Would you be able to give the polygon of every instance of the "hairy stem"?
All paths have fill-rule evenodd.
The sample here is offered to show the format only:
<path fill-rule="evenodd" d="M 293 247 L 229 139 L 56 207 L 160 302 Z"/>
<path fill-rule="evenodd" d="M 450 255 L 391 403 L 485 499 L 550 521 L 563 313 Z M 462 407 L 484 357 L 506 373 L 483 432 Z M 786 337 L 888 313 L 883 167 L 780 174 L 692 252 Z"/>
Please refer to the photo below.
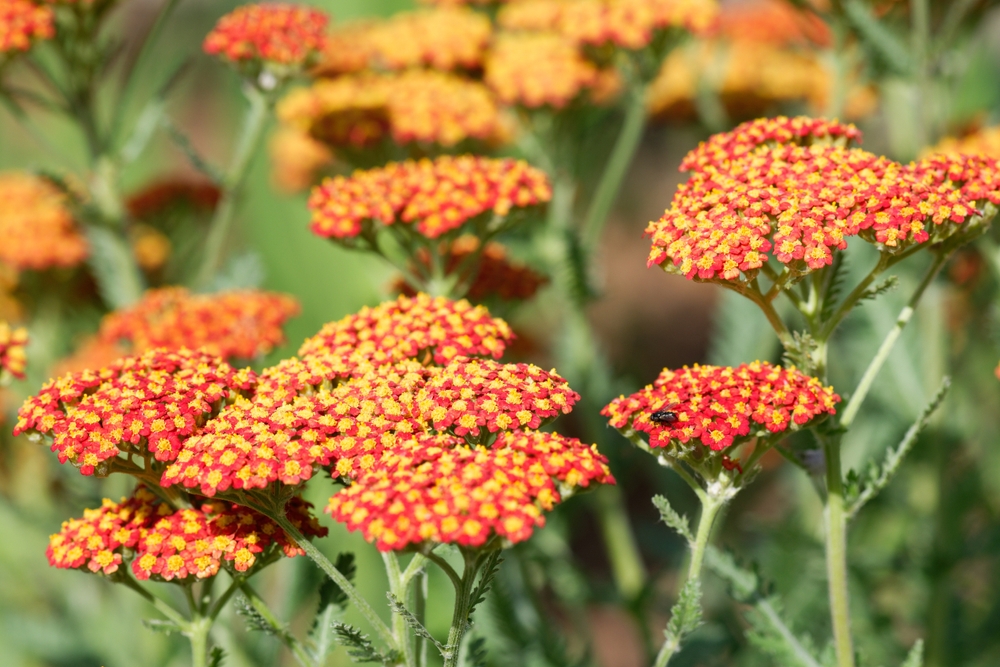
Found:
<path fill-rule="evenodd" d="M 382 556 L 386 570 L 391 594 L 404 605 L 407 599 L 407 587 L 402 574 L 396 552 L 382 552 Z M 399 614 L 393 613 L 392 618 L 392 630 L 395 637 L 396 644 L 401 648 L 404 665 L 408 667 L 415 667 L 414 648 L 405 618 Z"/>
<path fill-rule="evenodd" d="M 844 492 L 842 477 L 839 438 L 824 440 L 824 451 L 826 458 L 827 499 L 825 511 L 826 527 L 826 552 L 829 598 L 837 667 L 854 667 L 855 663 L 850 625 L 847 564 L 847 529 Z"/>
<path fill-rule="evenodd" d="M 468 619 L 474 585 L 478 570 L 479 561 L 476 552 L 463 550 L 465 564 L 461 578 L 455 588 L 455 600 L 452 619 L 444 655 L 444 667 L 458 667 L 461 643 L 468 628 Z"/>
<path fill-rule="evenodd" d="M 192 667 L 207 667 L 208 655 L 208 637 L 212 623 L 210 619 L 206 618 L 196 617 L 190 623 L 187 630 L 183 633 L 188 637 L 191 646 L 192 654 Z"/>

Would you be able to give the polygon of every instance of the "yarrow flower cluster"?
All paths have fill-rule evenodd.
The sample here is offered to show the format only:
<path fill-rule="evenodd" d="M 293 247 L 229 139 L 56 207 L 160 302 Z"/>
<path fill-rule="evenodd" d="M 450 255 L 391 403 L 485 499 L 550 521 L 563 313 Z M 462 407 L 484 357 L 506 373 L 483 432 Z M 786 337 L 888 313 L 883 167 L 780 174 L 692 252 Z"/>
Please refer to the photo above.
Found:
<path fill-rule="evenodd" d="M 818 379 L 807 376 L 792 367 L 785 369 L 760 361 L 733 367 L 705 366 L 697 365 L 676 370 L 665 369 L 654 383 L 631 395 L 619 397 L 606 406 L 601 414 L 608 417 L 611 425 L 621 430 L 629 428 L 649 435 L 649 446 L 663 448 L 695 442 L 715 451 L 721 451 L 752 437 L 783 433 L 797 429 L 826 415 L 835 413 L 835 405 L 841 398 L 829 387 L 824 387 Z M 670 411 L 676 419 L 656 421 L 651 417 L 659 411 Z"/>
<path fill-rule="evenodd" d="M 389 164 L 381 168 L 355 172 L 352 176 L 327 179 L 313 191 L 308 204 L 313 211 L 312 228 L 317 235 L 338 238 L 352 238 L 362 233 L 366 226 L 377 223 L 388 225 L 401 223 L 413 225 L 419 234 L 432 239 L 459 228 L 468 221 L 484 214 L 507 216 L 512 210 L 542 205 L 551 199 L 551 187 L 546 174 L 522 161 L 471 156 L 443 156 L 433 160 L 409 161 Z"/>
<path fill-rule="evenodd" d="M 0 0 L 0 64 L 8 54 L 27 51 L 36 40 L 51 39 L 55 33 L 53 12 L 50 8 L 38 5 L 28 0 Z"/>
<path fill-rule="evenodd" d="M 561 414 L 569 413 L 580 395 L 571 390 L 565 380 L 554 372 L 547 372 L 531 364 L 504 364 L 488 359 L 472 359 L 458 357 L 432 375 L 417 393 L 416 400 L 419 417 L 440 432 L 447 431 L 459 436 L 475 438 L 482 436 L 481 430 L 492 433 L 514 429 L 537 429 Z"/>
<path fill-rule="evenodd" d="M 861 150 L 828 143 L 830 137 L 858 137 L 855 128 L 822 121 L 780 118 L 747 123 L 713 138 L 689 154 L 682 166 L 696 169 L 687 183 L 679 187 L 670 208 L 645 230 L 653 240 L 648 265 L 658 264 L 692 278 L 733 280 L 757 270 L 768 260 L 768 252 L 800 274 L 832 263 L 832 250 L 846 248 L 847 237 L 858 235 L 890 252 L 956 232 L 956 226 L 976 215 L 982 202 L 1000 203 L 1000 163 L 983 157 L 931 157 L 905 166 Z"/>
<path fill-rule="evenodd" d="M 114 575 L 122 565 L 130 561 L 132 573 L 138 580 L 181 581 L 193 578 L 202 579 L 216 575 L 223 563 L 230 563 L 233 570 L 244 573 L 255 565 L 261 556 L 268 557 L 281 551 L 290 558 L 303 553 L 274 522 L 249 509 L 220 502 L 206 502 L 196 509 L 174 509 L 161 501 L 145 487 L 139 486 L 130 498 L 115 502 L 105 498 L 101 507 L 84 511 L 83 517 L 65 521 L 59 533 L 51 535 L 47 555 L 51 566 L 66 569 L 79 569 L 107 575 Z M 327 532 L 309 513 L 310 504 L 295 497 L 287 505 L 289 520 L 308 537 L 326 536 Z"/>
<path fill-rule="evenodd" d="M 472 69 L 480 66 L 492 32 L 490 20 L 482 14 L 460 7 L 443 7 L 400 13 L 381 21 L 343 25 L 329 35 L 323 59 L 318 66 L 319 73 L 329 76 L 369 69 L 380 70 L 398 70 L 415 67 L 427 67 L 438 70 Z"/>
<path fill-rule="evenodd" d="M 484 79 L 500 100 L 507 104 L 518 104 L 531 108 L 549 106 L 558 109 L 565 107 L 586 89 L 598 82 L 598 72 L 595 66 L 583 57 L 574 42 L 555 32 L 518 32 L 498 34 L 485 63 Z"/>
<path fill-rule="evenodd" d="M 694 33 L 702 32 L 711 27 L 718 14 L 718 4 L 713 0 L 523 0 L 510 3 L 500 11 L 498 21 L 504 28 L 531 30 L 555 30 L 582 44 L 597 46 L 610 45 L 635 50 L 648 46 L 657 32 L 674 27 L 682 28 Z"/>
<path fill-rule="evenodd" d="M 979 155 L 995 158 L 1000 158 L 1000 125 L 981 129 L 960 138 L 947 138 L 943 140 L 929 151 L 930 155 L 939 153 L 950 154 Z"/>
<path fill-rule="evenodd" d="M 28 340 L 27 330 L 23 328 L 14 328 L 4 321 L 0 321 L 0 381 L 7 372 L 14 377 L 23 379 L 27 362 L 26 347 Z"/>
<path fill-rule="evenodd" d="M 352 530 L 359 530 L 382 551 L 396 550 L 428 543 L 448 543 L 480 548 L 496 535 L 510 543 L 523 541 L 544 524 L 544 513 L 579 487 L 614 482 L 603 456 L 579 441 L 554 434 L 516 431 L 502 433 L 492 447 L 467 448 L 459 439 L 440 435 L 422 435 L 403 443 L 386 456 L 379 467 L 359 477 L 354 484 L 332 497 L 327 509 L 333 518 Z"/>
<path fill-rule="evenodd" d="M 88 256 L 88 243 L 80 232 L 66 203 L 65 196 L 49 183 L 35 176 L 18 172 L 0 173 L 0 239 L 0 261 L 16 269 L 40 270 L 55 267 L 71 267 L 79 264 Z"/>
<path fill-rule="evenodd" d="M 486 308 L 472 305 L 466 300 L 452 301 L 442 297 L 432 298 L 424 293 L 412 298 L 404 296 L 373 308 L 364 308 L 357 313 L 326 325 L 313 337 L 305 341 L 298 353 L 305 358 L 320 356 L 353 356 L 379 365 L 428 356 L 435 364 L 444 364 L 459 356 L 490 356 L 498 359 L 514 336 L 509 325 L 501 319 L 491 317 Z"/>
<path fill-rule="evenodd" d="M 159 347 L 171 349 L 187 348 L 200 349 L 225 359 L 236 358 L 249 359 L 266 354 L 284 341 L 283 326 L 287 320 L 300 312 L 295 299 L 286 295 L 255 290 L 238 290 L 209 294 L 193 294 L 180 286 L 147 291 L 137 304 L 110 314 L 102 321 L 98 337 L 109 342 L 125 342 L 136 353 Z"/>
<path fill-rule="evenodd" d="M 365 148 L 388 138 L 397 144 L 428 143 L 448 147 L 468 139 L 496 141 L 504 134 L 497 105 L 490 92 L 483 84 L 443 72 L 419 70 L 409 70 L 396 73 L 362 73 L 317 81 L 311 87 L 294 90 L 282 100 L 277 109 L 279 119 L 332 147 Z"/>
<path fill-rule="evenodd" d="M 325 13 L 302 5 L 275 3 L 244 5 L 222 17 L 205 39 L 203 46 L 206 53 L 219 56 L 236 63 L 258 60 L 288 66 L 300 66 L 322 50 L 328 18 Z"/>
<path fill-rule="evenodd" d="M 50 381 L 21 407 L 15 434 L 28 433 L 52 438 L 51 448 L 63 463 L 69 461 L 85 475 L 107 474 L 109 462 L 123 452 L 149 461 L 170 462 L 176 457 L 184 439 L 190 436 L 220 407 L 253 387 L 255 376 L 250 369 L 236 371 L 220 359 L 204 352 L 183 349 L 175 352 L 155 348 L 140 356 L 121 359 L 98 371 L 75 373 Z"/>

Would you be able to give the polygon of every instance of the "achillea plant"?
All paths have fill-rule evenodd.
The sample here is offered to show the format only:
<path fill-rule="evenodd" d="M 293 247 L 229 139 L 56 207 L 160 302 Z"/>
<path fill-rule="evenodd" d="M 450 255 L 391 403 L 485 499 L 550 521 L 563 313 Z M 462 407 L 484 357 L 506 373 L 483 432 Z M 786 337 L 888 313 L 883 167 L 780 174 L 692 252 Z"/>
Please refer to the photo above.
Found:
<path fill-rule="evenodd" d="M 13 377 L 23 379 L 27 362 L 26 348 L 28 341 L 28 334 L 26 328 L 13 328 L 8 322 L 0 320 L 0 385 L 5 384 Z"/>
<path fill-rule="evenodd" d="M 53 16 L 50 8 L 38 6 L 28 0 L 3 0 L 0 4 L 0 64 L 12 54 L 29 50 L 34 41 L 48 39 L 54 35 Z"/>

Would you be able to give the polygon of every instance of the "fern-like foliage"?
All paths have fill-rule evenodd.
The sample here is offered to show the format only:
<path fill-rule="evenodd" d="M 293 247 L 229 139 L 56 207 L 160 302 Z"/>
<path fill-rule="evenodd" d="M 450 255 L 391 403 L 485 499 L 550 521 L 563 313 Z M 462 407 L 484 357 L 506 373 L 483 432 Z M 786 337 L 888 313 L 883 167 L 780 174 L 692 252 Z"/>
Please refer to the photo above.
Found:
<path fill-rule="evenodd" d="M 485 638 L 481 637 L 475 637 L 465 642 L 459 656 L 459 663 L 460 667 L 488 667 L 487 651 Z"/>
<path fill-rule="evenodd" d="M 392 612 L 402 617 L 415 635 L 426 640 L 434 646 L 443 657 L 448 650 L 454 650 L 454 647 L 447 647 L 436 640 L 426 627 L 417 619 L 393 593 L 389 592 L 387 596 L 389 602 L 389 606 Z"/>
<path fill-rule="evenodd" d="M 660 513 L 661 519 L 668 526 L 673 529 L 690 543 L 694 542 L 694 537 L 687 518 L 676 511 L 670 504 L 666 497 L 661 495 L 657 495 L 651 500 Z"/>
<path fill-rule="evenodd" d="M 383 652 L 376 649 L 369 637 L 361 632 L 358 628 L 342 622 L 334 622 L 333 629 L 339 643 L 345 647 L 350 658 L 357 663 L 378 663 L 389 667 L 398 661 L 400 657 L 395 651 Z"/>
<path fill-rule="evenodd" d="M 214 647 L 211 651 L 209 659 L 208 667 L 222 667 L 224 663 L 226 655 L 224 650 L 220 647 Z"/>
<path fill-rule="evenodd" d="M 468 618 L 471 618 L 476 609 L 485 599 L 487 593 L 491 587 L 502 562 L 501 551 L 498 549 L 489 553 L 483 565 L 482 573 L 479 581 L 471 596 L 471 603 L 469 607 Z"/>
<path fill-rule="evenodd" d="M 234 600 L 234 606 L 237 614 L 244 618 L 244 623 L 249 630 L 261 632 L 274 636 L 281 636 L 282 632 L 282 628 L 276 627 L 265 618 L 244 595 L 238 595 Z"/>

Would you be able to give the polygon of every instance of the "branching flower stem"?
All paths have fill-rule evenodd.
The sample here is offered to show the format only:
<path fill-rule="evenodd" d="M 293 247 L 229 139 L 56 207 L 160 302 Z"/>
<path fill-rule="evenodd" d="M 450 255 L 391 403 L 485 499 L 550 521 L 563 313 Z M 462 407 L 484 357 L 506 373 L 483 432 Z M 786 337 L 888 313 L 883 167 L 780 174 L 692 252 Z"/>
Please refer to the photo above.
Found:
<path fill-rule="evenodd" d="M 398 558 L 395 552 L 382 552 L 382 556 L 388 577 L 390 592 L 397 600 L 406 601 L 408 597 L 407 592 L 408 587 L 401 570 Z M 408 667 L 415 667 L 415 660 L 414 647 L 410 637 L 409 629 L 405 618 L 399 614 L 392 614 L 392 629 L 396 643 L 401 650 L 404 664 Z"/>

